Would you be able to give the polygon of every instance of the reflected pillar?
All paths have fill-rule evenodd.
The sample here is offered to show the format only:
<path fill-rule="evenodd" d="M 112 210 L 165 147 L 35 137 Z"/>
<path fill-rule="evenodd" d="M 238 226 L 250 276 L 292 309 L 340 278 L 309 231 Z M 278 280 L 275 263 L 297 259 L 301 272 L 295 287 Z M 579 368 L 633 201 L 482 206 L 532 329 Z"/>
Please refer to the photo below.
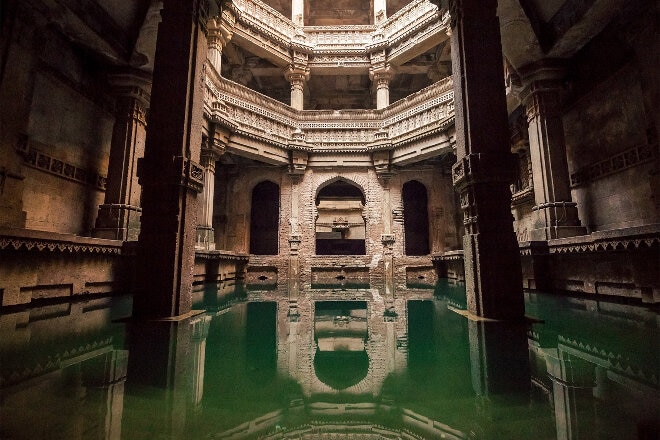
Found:
<path fill-rule="evenodd" d="M 137 176 L 137 161 L 144 155 L 147 111 L 149 107 L 151 84 L 151 77 L 144 72 L 135 71 L 110 75 L 109 81 L 117 95 L 114 127 L 112 136 L 106 189 L 103 204 L 99 206 L 98 214 L 92 236 L 99 238 L 128 241 L 137 241 L 140 230 L 140 221 L 141 209 L 140 205 L 141 191 Z"/>
<path fill-rule="evenodd" d="M 206 59 L 207 43 L 206 39 L 207 7 L 206 0 L 183 2 L 176 0 L 165 0 L 158 35 L 154 69 L 150 117 L 144 158 L 139 167 L 139 176 L 142 187 L 142 222 L 137 253 L 137 271 L 133 316 L 158 318 L 185 315 L 191 311 L 197 195 L 203 188 L 204 170 L 199 164 L 202 137 L 204 85 L 203 65 Z"/>
<path fill-rule="evenodd" d="M 557 440 L 564 440 L 589 438 L 595 423 L 594 403 L 595 371 L 594 365 L 585 360 L 564 352 L 560 349 L 545 349 L 547 371 L 553 383 L 553 397 Z"/>
<path fill-rule="evenodd" d="M 128 372 L 126 386 L 123 431 L 137 438 L 183 438 L 196 437 L 194 430 L 197 424 L 191 422 L 190 416 L 197 410 L 203 396 L 205 349 L 205 344 L 211 317 L 206 315 L 201 315 L 197 317 L 176 321 L 131 322 L 128 343 L 129 353 Z M 145 395 L 150 395 L 148 413 L 152 423 L 145 424 Z"/>
<path fill-rule="evenodd" d="M 452 169 L 453 183 L 459 195 L 465 229 L 463 244 L 468 310 L 474 315 L 496 319 L 521 319 L 524 314 L 524 298 L 522 292 L 521 264 L 517 240 L 513 228 L 513 220 L 510 208 L 511 196 L 509 185 L 514 176 L 515 162 L 510 150 L 505 94 L 502 66 L 503 61 L 496 0 L 451 0 L 450 4 L 451 22 L 452 62 L 454 72 L 456 143 L 457 162 Z"/>
<path fill-rule="evenodd" d="M 538 214 L 534 227 L 530 232 L 530 239 L 534 241 L 553 239 L 586 234 L 586 229 L 580 225 L 576 203 L 571 200 L 570 182 L 561 114 L 562 82 L 565 77 L 565 69 L 560 62 L 546 62 L 521 68 L 521 74 L 524 84 L 521 95 L 527 114 L 535 205 L 532 209 Z"/>

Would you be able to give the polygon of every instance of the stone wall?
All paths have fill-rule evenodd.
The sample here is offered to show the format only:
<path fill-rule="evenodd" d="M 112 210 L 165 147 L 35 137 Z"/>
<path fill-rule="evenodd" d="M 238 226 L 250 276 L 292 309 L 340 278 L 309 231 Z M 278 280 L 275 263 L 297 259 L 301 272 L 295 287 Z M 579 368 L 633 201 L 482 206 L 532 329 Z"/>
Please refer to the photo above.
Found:
<path fill-rule="evenodd" d="M 430 257 L 404 257 L 404 217 L 401 190 L 406 181 L 417 180 L 425 186 L 428 194 L 429 238 L 432 253 L 439 253 L 459 247 L 458 227 L 455 218 L 455 199 L 450 178 L 438 166 L 425 166 L 414 169 L 402 169 L 389 180 L 390 206 L 384 206 L 385 188 L 373 169 L 334 169 L 308 168 L 302 176 L 292 179 L 283 167 L 222 165 L 217 168 L 215 197 L 216 247 L 227 251 L 249 253 L 250 213 L 251 194 L 254 186 L 267 179 L 280 185 L 279 252 L 277 256 L 252 256 L 247 273 L 249 283 L 267 284 L 284 279 L 290 253 L 296 255 L 300 262 L 300 281 L 308 287 L 317 279 L 328 278 L 330 273 L 318 272 L 323 268 L 336 269 L 337 273 L 332 272 L 333 279 L 341 275 L 345 283 L 384 285 L 383 259 L 386 254 L 394 256 L 395 272 L 404 282 L 407 278 L 405 266 L 413 266 L 417 272 L 414 278 L 428 282 L 435 278 Z M 366 198 L 363 213 L 366 226 L 366 256 L 316 256 L 315 222 L 319 213 L 315 201 L 320 189 L 341 178 L 359 188 Z M 395 239 L 391 249 L 381 240 L 385 229 L 384 215 L 390 215 L 391 231 Z M 301 239 L 296 249 L 292 251 L 289 240 L 293 234 Z M 292 197 L 297 197 L 293 204 Z"/>
<path fill-rule="evenodd" d="M 105 71 L 94 59 L 48 28 L 39 26 L 41 18 L 34 10 L 25 15 L 19 14 L 15 24 L 23 30 L 9 47 L 7 67 L 0 90 L 0 98 L 4 104 L 0 110 L 3 128 L 0 167 L 11 170 L 20 177 L 18 182 L 11 180 L 8 191 L 0 195 L 2 210 L 7 207 L 9 216 L 1 215 L 4 226 L 82 235 L 89 235 L 93 226 L 98 206 L 103 200 L 113 122 L 113 99 L 108 93 Z M 24 215 L 15 215 L 19 208 Z"/>

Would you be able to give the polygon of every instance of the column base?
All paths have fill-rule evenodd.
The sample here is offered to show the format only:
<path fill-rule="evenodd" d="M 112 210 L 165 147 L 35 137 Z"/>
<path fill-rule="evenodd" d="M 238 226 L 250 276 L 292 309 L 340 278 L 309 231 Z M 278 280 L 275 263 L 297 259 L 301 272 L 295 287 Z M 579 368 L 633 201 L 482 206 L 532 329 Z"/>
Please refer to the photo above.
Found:
<path fill-rule="evenodd" d="M 127 241 L 137 241 L 139 236 L 141 223 L 140 221 L 141 213 L 141 208 L 137 206 L 120 204 L 104 204 L 99 206 L 98 216 L 92 233 L 92 237 L 99 238 Z"/>
<path fill-rule="evenodd" d="M 200 250 L 215 250 L 215 245 L 214 230 L 212 227 L 202 226 L 197 226 L 196 231 L 196 238 L 195 249 Z"/>

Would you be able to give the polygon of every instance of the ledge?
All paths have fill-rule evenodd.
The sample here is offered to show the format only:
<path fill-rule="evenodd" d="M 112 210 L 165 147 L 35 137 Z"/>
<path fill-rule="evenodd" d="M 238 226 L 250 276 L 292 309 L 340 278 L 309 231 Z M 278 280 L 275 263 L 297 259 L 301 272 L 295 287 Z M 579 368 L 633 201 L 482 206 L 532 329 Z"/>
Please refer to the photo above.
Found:
<path fill-rule="evenodd" d="M 247 254 L 241 254 L 229 251 L 217 250 L 195 250 L 195 259 L 218 260 L 222 260 L 243 261 L 247 262 L 250 256 Z"/>
<path fill-rule="evenodd" d="M 463 259 L 463 249 L 449 251 L 442 253 L 432 255 L 432 261 L 455 261 Z"/>
<path fill-rule="evenodd" d="M 590 234 L 558 239 L 553 239 L 546 241 L 534 241 L 520 242 L 519 245 L 522 255 L 554 254 L 569 253 L 583 253 L 631 250 L 649 248 L 660 245 L 660 224 L 652 224 L 643 226 L 597 231 Z"/>
<path fill-rule="evenodd" d="M 113 240 L 80 236 L 72 234 L 65 234 L 43 231 L 23 229 L 10 229 L 0 228 L 0 250 L 20 250 L 54 252 L 85 253 L 112 254 L 121 255 L 123 242 L 118 240 Z"/>

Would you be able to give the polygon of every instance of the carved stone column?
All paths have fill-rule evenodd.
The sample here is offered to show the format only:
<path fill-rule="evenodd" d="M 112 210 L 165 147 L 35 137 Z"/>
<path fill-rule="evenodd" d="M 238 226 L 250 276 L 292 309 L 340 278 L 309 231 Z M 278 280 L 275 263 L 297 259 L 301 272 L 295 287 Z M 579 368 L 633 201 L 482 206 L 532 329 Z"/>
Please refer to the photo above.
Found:
<path fill-rule="evenodd" d="M 208 21 L 208 48 L 207 59 L 219 75 L 221 72 L 221 61 L 223 48 L 229 43 L 233 35 L 233 30 L 235 23 L 235 18 L 230 10 L 224 9 L 221 16 L 212 18 Z"/>
<path fill-rule="evenodd" d="M 390 104 L 389 95 L 389 83 L 394 74 L 389 64 L 384 64 L 386 65 L 370 68 L 370 79 L 375 83 L 376 89 L 376 109 L 384 109 Z"/>
<path fill-rule="evenodd" d="M 136 261 L 136 280 L 133 315 L 137 317 L 173 317 L 189 314 L 192 304 L 192 288 L 197 201 L 197 195 L 203 188 L 204 169 L 199 165 L 202 134 L 205 63 L 207 48 L 206 33 L 207 13 L 206 0 L 185 1 L 164 0 L 163 19 L 159 27 L 153 81 L 150 115 L 144 159 L 141 163 L 139 176 L 142 187 L 142 222 Z"/>
<path fill-rule="evenodd" d="M 289 241 L 290 249 L 288 275 L 289 299 L 292 305 L 297 304 L 297 300 L 300 288 L 299 284 L 300 274 L 299 249 L 301 241 L 299 226 L 299 214 L 300 182 L 302 181 L 307 165 L 309 156 L 307 152 L 295 149 L 298 146 L 304 145 L 304 134 L 301 130 L 296 130 L 293 135 L 293 140 L 290 146 L 293 147 L 290 151 L 289 156 L 289 175 L 291 182 L 291 197 L 290 232 Z"/>
<path fill-rule="evenodd" d="M 530 150 L 535 196 L 535 204 L 534 209 L 538 215 L 534 228 L 530 232 L 530 240 L 545 240 L 586 234 L 586 229 L 580 226 L 576 203 L 571 200 L 567 159 L 560 105 L 562 96 L 562 81 L 566 73 L 561 64 L 547 62 L 521 69 L 524 84 L 521 95 L 527 114 Z"/>
<path fill-rule="evenodd" d="M 520 254 L 512 223 L 510 183 L 513 179 L 515 162 L 510 150 L 504 84 L 502 73 L 502 54 L 496 0 L 452 0 L 450 4 L 452 35 L 452 61 L 454 76 L 457 163 L 453 167 L 453 183 L 459 193 L 465 228 L 463 243 L 468 309 L 472 314 L 495 319 L 521 319 L 524 315 Z"/>
<path fill-rule="evenodd" d="M 115 115 L 115 121 L 112 138 L 106 190 L 103 204 L 99 206 L 98 215 L 93 233 L 94 237 L 118 240 L 137 240 L 140 230 L 140 221 L 141 209 L 140 205 L 141 189 L 137 177 L 137 162 L 144 154 L 146 134 L 146 118 L 150 99 L 151 79 L 147 74 L 136 72 L 112 75 L 109 79 L 117 94 L 117 103 Z"/>
<path fill-rule="evenodd" d="M 225 147 L 217 138 L 213 137 L 205 142 L 202 148 L 200 162 L 205 171 L 204 178 L 204 189 L 200 195 L 199 204 L 199 215 L 197 229 L 196 249 L 215 250 L 215 241 L 213 223 L 215 177 L 216 161 L 224 154 Z"/>
<path fill-rule="evenodd" d="M 373 0 L 374 25 L 378 25 L 383 22 L 387 19 L 386 0 Z"/>
<path fill-rule="evenodd" d="M 304 0 L 292 0 L 292 15 L 291 19 L 295 26 L 304 26 Z"/>
<path fill-rule="evenodd" d="M 310 78 L 309 69 L 305 68 L 296 67 L 292 65 L 285 71 L 285 78 L 291 83 L 291 107 L 297 110 L 303 110 L 304 106 L 304 88 L 306 81 Z"/>

